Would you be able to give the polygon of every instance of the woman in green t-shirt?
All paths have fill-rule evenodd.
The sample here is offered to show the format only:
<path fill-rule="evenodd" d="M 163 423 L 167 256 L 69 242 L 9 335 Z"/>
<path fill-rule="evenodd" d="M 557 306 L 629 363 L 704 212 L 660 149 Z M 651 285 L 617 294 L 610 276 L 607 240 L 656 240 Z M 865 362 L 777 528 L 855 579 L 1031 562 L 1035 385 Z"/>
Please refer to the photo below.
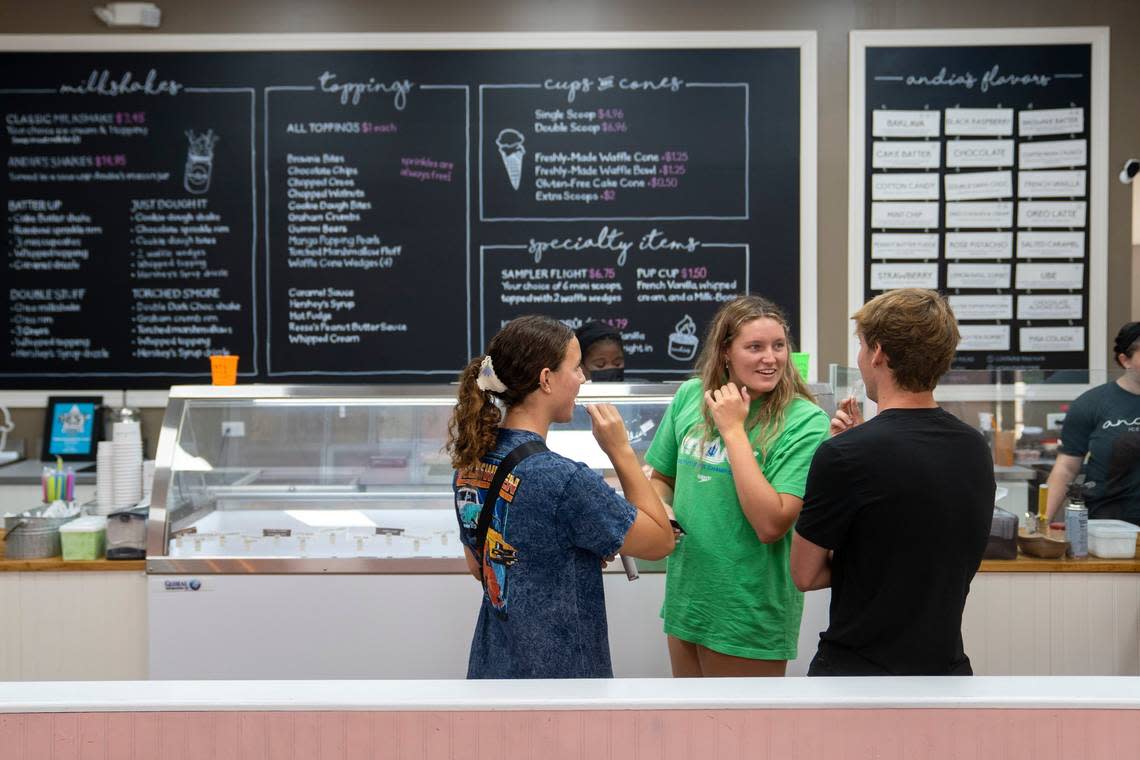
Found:
<path fill-rule="evenodd" d="M 697 375 L 680 386 L 646 455 L 654 485 L 667 501 L 672 498 L 676 519 L 686 534 L 668 560 L 663 617 L 674 676 L 783 676 L 787 660 L 795 658 L 803 600 L 789 573 L 790 530 L 799 513 L 811 458 L 828 433 L 829 420 L 789 360 L 791 348 L 786 317 L 774 303 L 756 296 L 742 296 L 722 306 L 710 326 L 697 362 Z"/>

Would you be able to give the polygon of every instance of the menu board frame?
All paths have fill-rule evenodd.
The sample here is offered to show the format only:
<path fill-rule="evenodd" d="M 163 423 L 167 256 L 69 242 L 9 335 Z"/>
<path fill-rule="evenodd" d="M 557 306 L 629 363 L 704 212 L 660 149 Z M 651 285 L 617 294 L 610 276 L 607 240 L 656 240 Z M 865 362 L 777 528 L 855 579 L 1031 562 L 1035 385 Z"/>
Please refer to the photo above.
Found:
<path fill-rule="evenodd" d="M 741 31 L 737 32 L 619 32 L 495 33 L 257 34 L 153 35 L 0 35 L 0 52 L 70 53 L 223 52 L 267 52 L 350 51 L 363 52 L 428 51 L 636 51 L 642 49 L 712 50 L 721 49 L 781 49 L 798 51 L 799 80 L 798 85 L 799 117 L 798 196 L 798 313 L 791 315 L 797 324 L 797 348 L 813 355 L 818 351 L 817 311 L 817 37 L 816 31 Z M 481 255 L 471 241 L 471 217 L 478 218 L 483 212 L 479 199 L 471 198 L 468 204 L 468 250 L 466 260 L 469 304 L 477 295 L 471 291 Z M 255 204 L 255 258 L 261 259 L 268 211 L 267 193 L 258 192 Z M 112 378 L 91 376 L 88 385 L 109 389 L 137 387 L 126 374 Z M 470 353 L 478 353 L 480 329 L 469 314 L 467 329 Z M 259 379 L 269 368 L 259 367 L 254 356 L 239 366 L 239 376 L 255 372 Z M 258 174 L 266 170 L 261 152 L 265 147 L 262 123 L 255 136 Z M 0 391 L 0 401 L 18 399 L 26 391 Z M 253 276 L 266 280 L 268 273 L 260 260 Z M 30 378 L 37 385 L 51 385 L 51 376 Z M 468 163 L 475 162 L 474 146 L 469 146 Z M 73 389 L 77 378 L 87 375 L 71 375 L 68 383 Z M 203 367 L 201 381 L 208 380 L 208 369 Z M 39 398 L 47 391 L 34 391 L 30 397 Z M 264 304 L 250 304 L 254 310 L 266 308 Z M 265 93 L 256 93 L 259 105 Z M 471 93 L 471 108 L 478 93 Z"/>
<path fill-rule="evenodd" d="M 851 312 L 865 301 L 870 257 L 866 219 L 872 201 L 866 185 L 868 170 L 866 156 L 871 135 L 866 134 L 868 112 L 882 108 L 884 104 L 869 102 L 866 84 L 868 51 L 884 48 L 936 49 L 942 47 L 978 48 L 985 47 L 1001 48 L 1079 44 L 1090 46 L 1088 119 L 1087 202 L 1088 249 L 1083 262 L 1089 267 L 1085 325 L 1088 329 L 1088 340 L 1083 349 L 1088 366 L 1065 368 L 1091 371 L 1092 378 L 1105 373 L 1107 263 L 1108 117 L 1109 28 L 1105 27 L 1073 27 L 1069 28 L 1015 28 L 923 30 L 862 30 L 850 32 L 849 164 L 848 301 Z M 848 361 L 854 366 L 859 346 L 852 334 L 848 342 Z M 999 154 L 1009 147 L 995 144 L 1002 140 L 992 139 L 995 158 L 989 166 L 998 167 L 1002 160 Z M 1017 234 L 1020 219 L 997 225 Z M 1019 142 L 1018 129 L 1001 139 Z M 975 137 L 957 124 L 956 135 Z M 1002 319 L 1000 324 L 1017 325 L 1017 319 Z M 952 176 L 943 165 L 937 177 Z M 1005 200 L 1019 200 L 1016 184 L 1013 193 Z M 940 130 L 939 139 L 950 144 L 944 130 Z M 1007 254 L 1011 265 L 1017 264 L 1014 252 Z M 961 204 L 955 211 L 979 208 Z M 969 108 L 968 96 L 964 96 L 961 108 Z M 944 195 L 939 199 L 944 206 L 951 199 Z M 1016 341 L 1007 353 L 1018 353 Z M 979 221 L 977 226 L 988 228 L 992 225 Z M 941 291 L 948 291 L 947 283 L 941 282 Z M 942 224 L 943 237 L 949 228 Z"/>

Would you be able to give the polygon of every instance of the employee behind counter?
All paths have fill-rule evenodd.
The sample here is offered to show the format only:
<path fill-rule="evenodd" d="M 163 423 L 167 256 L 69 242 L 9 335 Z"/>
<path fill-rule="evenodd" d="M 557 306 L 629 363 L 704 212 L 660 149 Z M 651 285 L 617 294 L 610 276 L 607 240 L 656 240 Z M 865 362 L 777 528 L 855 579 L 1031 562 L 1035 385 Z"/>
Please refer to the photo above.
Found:
<path fill-rule="evenodd" d="M 1085 392 L 1074 401 L 1067 414 L 1062 429 L 1061 442 L 1057 459 L 1048 479 L 1049 491 L 1047 513 L 1051 520 L 1066 500 L 1068 488 L 1084 467 L 1085 479 L 1083 490 L 1091 519 L 1119 519 L 1140 525 L 1140 322 L 1129 322 L 1121 328 L 1114 341 L 1113 354 L 1115 361 L 1125 371 L 1121 377 Z"/>
<path fill-rule="evenodd" d="M 586 380 L 596 382 L 620 382 L 624 380 L 624 371 L 625 361 L 621 333 L 607 323 L 592 321 L 584 324 L 575 331 L 582 354 L 582 369 Z"/>

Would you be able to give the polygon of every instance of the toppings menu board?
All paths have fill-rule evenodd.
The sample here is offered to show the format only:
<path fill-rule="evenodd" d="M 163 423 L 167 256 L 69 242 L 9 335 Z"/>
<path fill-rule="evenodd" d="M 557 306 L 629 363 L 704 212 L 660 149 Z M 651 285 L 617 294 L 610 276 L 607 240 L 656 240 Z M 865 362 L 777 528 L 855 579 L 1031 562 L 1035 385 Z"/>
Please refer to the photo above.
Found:
<path fill-rule="evenodd" d="M 986 30 L 966 32 L 874 32 L 852 33 L 852 161 L 852 257 L 852 299 L 855 304 L 897 287 L 925 287 L 943 291 L 959 321 L 962 335 L 954 365 L 958 369 L 1085 369 L 1103 360 L 1105 242 L 1102 185 L 1106 134 L 1105 114 L 1107 34 L 1106 30 Z"/>
<path fill-rule="evenodd" d="M 207 380 L 211 353 L 238 353 L 241 381 L 449 381 L 504 323 L 521 314 L 544 313 L 575 327 L 589 320 L 605 320 L 624 334 L 629 375 L 651 379 L 679 378 L 690 372 L 708 321 L 720 304 L 742 293 L 760 293 L 783 305 L 810 350 L 815 330 L 800 317 L 814 286 L 801 231 L 814 223 L 814 209 L 803 210 L 801 140 L 815 107 L 805 101 L 804 59 L 813 34 L 731 35 L 733 47 L 559 50 L 344 50 L 193 52 L 9 52 L 0 54 L 0 103 L 5 117 L 3 190 L 7 244 L 0 307 L 6 317 L 0 387 L 154 387 Z"/>

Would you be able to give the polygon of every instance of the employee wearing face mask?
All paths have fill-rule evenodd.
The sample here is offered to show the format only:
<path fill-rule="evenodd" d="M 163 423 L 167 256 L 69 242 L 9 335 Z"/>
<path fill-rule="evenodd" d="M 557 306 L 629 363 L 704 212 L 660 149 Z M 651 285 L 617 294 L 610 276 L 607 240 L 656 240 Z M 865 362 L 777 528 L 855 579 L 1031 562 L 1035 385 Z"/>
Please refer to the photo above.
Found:
<path fill-rule="evenodd" d="M 586 323 L 575 332 L 582 352 L 582 369 L 587 380 L 598 382 L 620 382 L 624 380 L 624 355 L 621 335 L 616 329 L 602 322 L 593 321 Z"/>

